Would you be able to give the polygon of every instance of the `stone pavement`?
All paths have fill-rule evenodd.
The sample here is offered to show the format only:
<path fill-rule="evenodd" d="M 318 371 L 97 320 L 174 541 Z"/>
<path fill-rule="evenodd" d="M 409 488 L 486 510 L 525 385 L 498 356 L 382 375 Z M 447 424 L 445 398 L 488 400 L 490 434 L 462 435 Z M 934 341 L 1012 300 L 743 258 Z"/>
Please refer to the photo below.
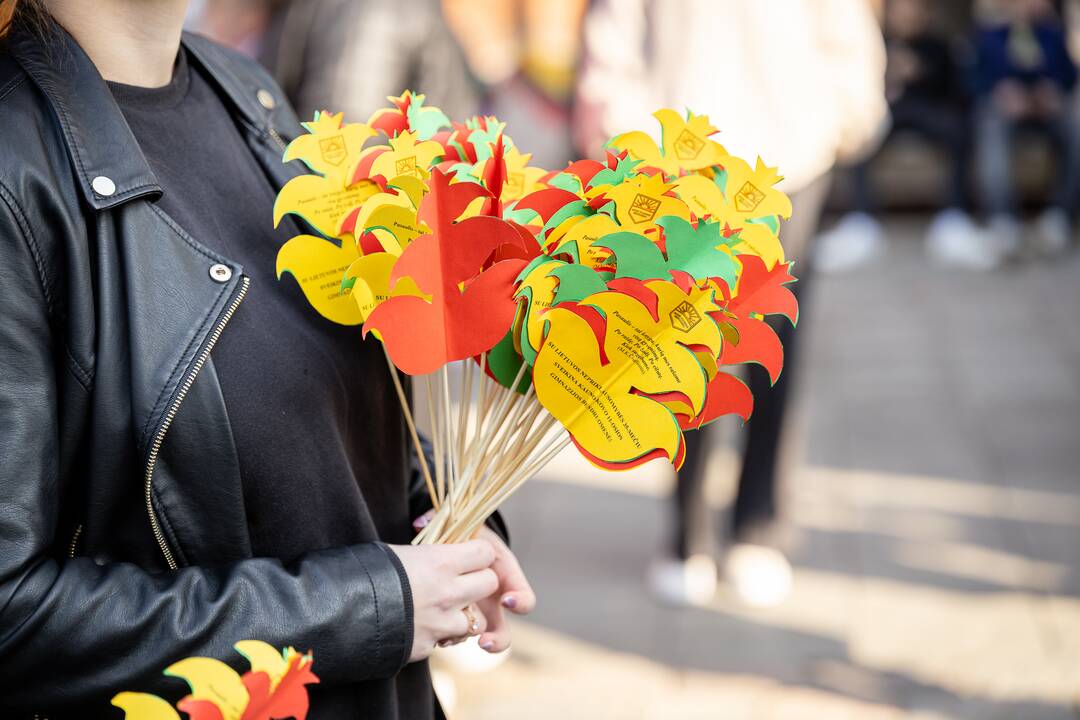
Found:
<path fill-rule="evenodd" d="M 899 718 L 1009 720 L 1080 718 L 1080 255 L 979 276 L 927 268 L 921 253 L 922 221 L 892 221 L 890 255 L 858 274 L 819 278 L 803 330 L 807 348 L 800 433 L 783 497 L 796 580 L 790 600 L 775 609 L 748 610 L 723 590 L 707 609 L 679 610 L 658 605 L 645 590 L 644 573 L 668 534 L 670 475 L 661 465 L 618 476 L 595 471 L 570 454 L 560 458 L 506 507 L 515 546 L 540 596 L 540 607 L 528 621 L 515 623 L 516 645 L 503 664 L 486 672 L 469 672 L 439 660 L 441 693 L 452 706 L 451 720 L 690 720 Z M 735 458 L 728 436 L 716 454 L 711 500 L 725 512 Z"/>

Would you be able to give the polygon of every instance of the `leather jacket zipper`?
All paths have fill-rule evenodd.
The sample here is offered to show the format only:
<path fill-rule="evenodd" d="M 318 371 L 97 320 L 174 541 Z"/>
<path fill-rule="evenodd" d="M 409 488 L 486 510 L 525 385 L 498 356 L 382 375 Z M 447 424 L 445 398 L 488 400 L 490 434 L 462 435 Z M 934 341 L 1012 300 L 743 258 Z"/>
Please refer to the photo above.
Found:
<path fill-rule="evenodd" d="M 179 390 L 165 414 L 164 421 L 155 434 L 148 458 L 145 474 L 145 501 L 153 533 L 171 571 L 179 568 L 173 553 L 166 541 L 158 518 L 152 504 L 152 484 L 155 467 L 164 438 L 174 419 L 182 403 L 206 361 L 225 327 L 246 295 L 251 281 L 247 276 L 243 276 L 238 291 L 210 335 L 203 349 L 190 369 Z"/>
<path fill-rule="evenodd" d="M 286 144 L 279 134 L 272 126 L 268 126 L 267 131 L 269 135 L 276 143 L 280 148 L 283 152 L 286 148 Z"/>
<path fill-rule="evenodd" d="M 69 546 L 68 555 L 69 558 L 75 558 L 76 554 L 77 544 L 83 530 L 83 525 L 79 524 L 75 529 Z"/>

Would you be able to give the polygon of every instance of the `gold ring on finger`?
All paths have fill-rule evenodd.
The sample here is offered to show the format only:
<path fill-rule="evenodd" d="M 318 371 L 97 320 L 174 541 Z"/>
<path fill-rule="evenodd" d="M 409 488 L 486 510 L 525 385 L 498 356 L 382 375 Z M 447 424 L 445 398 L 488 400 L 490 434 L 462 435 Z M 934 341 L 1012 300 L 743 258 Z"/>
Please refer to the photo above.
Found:
<path fill-rule="evenodd" d="M 470 607 L 466 607 L 462 610 L 468 622 L 468 627 L 467 634 L 471 636 L 479 634 L 479 623 L 474 613 L 472 612 Z"/>

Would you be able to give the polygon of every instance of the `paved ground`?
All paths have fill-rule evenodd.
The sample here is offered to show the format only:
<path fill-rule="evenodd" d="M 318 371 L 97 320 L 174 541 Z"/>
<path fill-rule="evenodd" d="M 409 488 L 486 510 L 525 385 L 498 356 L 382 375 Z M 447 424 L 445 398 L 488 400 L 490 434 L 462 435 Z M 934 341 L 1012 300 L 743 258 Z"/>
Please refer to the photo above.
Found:
<path fill-rule="evenodd" d="M 443 695 L 454 704 L 453 720 L 584 720 L 834 718 L 1080 719 L 1080 256 L 980 276 L 926 269 L 918 244 L 921 222 L 893 221 L 891 254 L 864 273 L 819 279 L 804 340 L 808 341 L 803 432 L 786 492 L 785 516 L 793 536 L 794 590 L 789 602 L 773 610 L 748 610 L 723 591 L 708 610 L 675 610 L 660 606 L 646 594 L 642 577 L 667 533 L 669 476 L 660 466 L 622 477 L 598 473 L 571 456 L 561 458 L 507 507 L 517 549 L 541 597 L 541 606 L 527 623 L 517 623 L 517 645 L 503 665 L 484 673 L 451 670 Z M 725 508 L 734 454 L 718 451 L 712 501 Z"/>

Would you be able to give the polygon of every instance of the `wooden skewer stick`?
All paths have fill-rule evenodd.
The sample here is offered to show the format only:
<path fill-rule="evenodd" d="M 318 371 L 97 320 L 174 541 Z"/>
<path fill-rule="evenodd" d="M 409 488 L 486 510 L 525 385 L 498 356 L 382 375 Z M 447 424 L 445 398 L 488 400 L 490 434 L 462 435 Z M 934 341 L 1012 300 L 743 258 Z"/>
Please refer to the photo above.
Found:
<path fill-rule="evenodd" d="M 503 455 L 503 444 L 508 433 L 515 432 L 522 418 L 522 411 L 528 407 L 528 394 L 524 396 L 515 393 L 510 402 L 502 411 L 491 428 L 492 434 L 484 439 L 480 449 L 482 454 L 479 460 L 479 474 L 493 458 Z M 495 452 L 489 451 L 496 448 Z"/>
<path fill-rule="evenodd" d="M 460 527 L 454 537 L 468 537 L 507 499 L 527 480 L 542 468 L 571 442 L 571 438 L 567 434 L 522 470 L 501 484 L 500 491 L 486 505 L 471 513 L 472 517 L 468 523 Z"/>
<path fill-rule="evenodd" d="M 523 362 L 509 389 L 498 386 L 503 391 L 503 395 L 499 400 L 494 414 L 495 420 L 487 430 L 487 432 L 480 435 L 480 449 L 484 448 L 490 443 L 492 434 L 500 428 L 500 424 L 504 422 L 510 405 L 519 400 L 522 396 L 514 389 L 519 385 L 528 366 Z"/>
<path fill-rule="evenodd" d="M 435 400 L 431 376 L 429 375 L 425 378 L 427 395 L 429 419 L 432 435 L 432 441 L 435 458 L 435 470 L 436 488 L 441 504 L 445 498 L 445 486 L 443 473 L 444 469 L 441 442 L 440 424 L 436 421 Z"/>
<path fill-rule="evenodd" d="M 444 363 L 438 376 L 441 382 L 441 394 L 444 428 L 444 440 L 446 444 L 447 460 L 447 468 L 448 488 L 453 489 L 457 467 L 456 461 L 456 444 L 450 404 L 450 386 L 447 367 Z"/>
<path fill-rule="evenodd" d="M 549 434 L 551 429 L 558 423 L 554 418 L 548 416 L 531 432 L 527 440 L 519 451 L 505 460 L 498 476 L 493 475 L 484 493 L 475 502 L 478 506 L 486 503 L 498 490 L 501 483 L 505 481 L 505 477 L 520 469 L 529 457 L 533 455 L 537 448 Z M 540 452 L 544 453 L 559 439 L 557 433 Z"/>
<path fill-rule="evenodd" d="M 469 506 L 460 513 L 452 525 L 441 528 L 443 537 L 451 540 L 462 535 L 462 529 L 475 528 L 476 515 L 489 505 L 493 498 L 500 495 L 500 491 L 522 467 L 557 422 L 554 418 L 549 415 L 543 419 L 535 429 L 531 428 L 523 447 L 516 452 L 507 453 L 498 471 L 489 473 L 488 478 L 483 491 L 470 498 Z M 559 435 L 555 435 L 541 451 L 541 455 L 547 454 L 559 440 Z"/>
<path fill-rule="evenodd" d="M 480 379 L 483 384 L 481 388 L 482 393 L 477 414 L 477 418 L 472 438 L 471 438 L 466 452 L 470 462 L 479 448 L 479 441 L 488 418 L 492 406 L 498 397 L 498 392 L 502 389 L 500 385 L 486 376 L 486 362 L 488 356 L 486 352 L 482 358 L 482 363 Z"/>
<path fill-rule="evenodd" d="M 435 489 L 425 454 L 416 428 L 411 409 L 396 367 L 393 363 L 384 344 L 383 349 L 389 372 L 391 376 L 418 459 L 420 466 L 434 509 L 438 510 L 440 506 L 440 500 Z"/>
<path fill-rule="evenodd" d="M 459 413 L 456 437 L 456 443 L 459 462 L 464 462 L 465 441 L 472 402 L 473 361 L 470 357 L 464 361 L 462 389 L 459 401 Z"/>
<path fill-rule="evenodd" d="M 509 429 L 509 433 L 498 433 L 492 441 L 491 448 L 495 451 L 487 453 L 477 474 L 487 471 L 489 478 L 496 476 L 507 461 L 515 457 L 527 439 L 532 426 L 543 407 L 537 401 L 529 402 L 531 395 L 527 395 L 519 402 L 518 412 L 504 423 L 504 427 Z"/>

